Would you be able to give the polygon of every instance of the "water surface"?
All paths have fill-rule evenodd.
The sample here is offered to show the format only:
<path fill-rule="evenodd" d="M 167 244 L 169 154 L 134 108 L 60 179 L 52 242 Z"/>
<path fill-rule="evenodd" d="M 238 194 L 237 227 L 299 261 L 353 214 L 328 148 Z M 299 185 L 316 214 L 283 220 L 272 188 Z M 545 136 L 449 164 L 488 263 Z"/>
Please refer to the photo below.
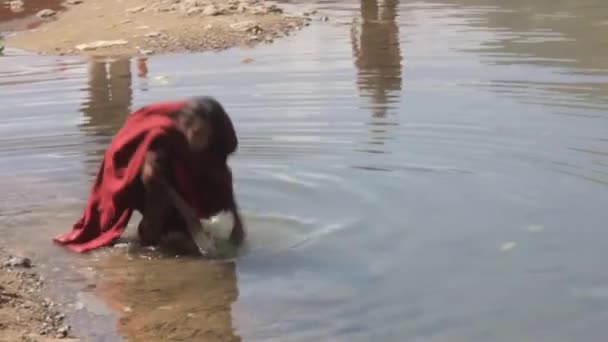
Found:
<path fill-rule="evenodd" d="M 45 257 L 61 271 L 74 265 L 95 266 L 90 272 L 72 271 L 73 279 L 51 278 L 58 288 L 69 286 L 78 317 L 100 317 L 101 327 L 81 330 L 94 340 L 118 338 L 104 330 L 114 324 L 107 307 L 123 312 L 120 334 L 139 331 L 143 340 L 188 339 L 263 341 L 372 341 L 603 341 L 608 315 L 608 279 L 601 264 L 606 257 L 608 185 L 608 5 L 600 0 L 572 1 L 524 1 L 472 0 L 363 2 L 353 1 L 320 1 L 315 5 L 332 20 L 314 24 L 298 34 L 252 50 L 232 50 L 222 53 L 158 56 L 145 60 L 84 61 L 78 58 L 38 57 L 11 50 L 0 61 L 0 170 L 4 192 L 0 209 L 0 231 L 5 242 Z M 210 93 L 223 102 L 233 118 L 240 138 L 239 152 L 231 161 L 249 233 L 248 250 L 233 263 L 206 263 L 186 258 L 150 258 L 147 253 L 120 248 L 84 257 L 67 253 L 50 244 L 49 237 L 67 229 L 79 214 L 103 150 L 130 110 L 154 100 Z"/>

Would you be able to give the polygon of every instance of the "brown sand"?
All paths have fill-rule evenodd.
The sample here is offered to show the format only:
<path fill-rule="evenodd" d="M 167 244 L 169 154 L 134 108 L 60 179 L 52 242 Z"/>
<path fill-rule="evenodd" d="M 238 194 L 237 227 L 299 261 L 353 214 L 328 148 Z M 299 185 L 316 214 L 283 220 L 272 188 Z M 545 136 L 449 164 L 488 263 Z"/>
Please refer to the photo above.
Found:
<path fill-rule="evenodd" d="M 304 13 L 298 16 L 285 14 L 283 10 L 275 5 L 262 0 L 108 0 L 101 1 L 85 0 L 81 4 L 68 5 L 68 10 L 44 19 L 46 23 L 34 29 L 7 37 L 5 45 L 48 54 L 124 55 L 214 50 L 219 50 L 237 46 L 252 46 L 259 43 L 268 43 L 279 37 L 284 36 L 308 24 L 310 14 Z M 124 43 L 115 46 L 85 50 L 78 49 L 77 45 L 94 43 L 99 41 L 110 41 Z"/>

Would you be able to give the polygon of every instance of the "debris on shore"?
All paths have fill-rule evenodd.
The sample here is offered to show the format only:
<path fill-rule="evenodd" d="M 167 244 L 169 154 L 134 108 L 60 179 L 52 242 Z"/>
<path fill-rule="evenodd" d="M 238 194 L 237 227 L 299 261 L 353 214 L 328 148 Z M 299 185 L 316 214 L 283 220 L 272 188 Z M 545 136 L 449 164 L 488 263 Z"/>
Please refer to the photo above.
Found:
<path fill-rule="evenodd" d="M 44 279 L 33 270 L 34 266 L 30 258 L 17 256 L 11 256 L 0 250 L 0 341 L 38 341 L 42 342 L 65 341 L 77 341 L 70 338 L 70 327 L 65 321 L 65 315 L 58 310 L 57 304 L 48 298 L 43 297 L 41 291 L 44 285 Z"/>
<path fill-rule="evenodd" d="M 87 0 L 66 0 L 67 11 L 56 13 L 51 10 L 43 10 L 37 13 L 44 20 L 44 24 L 31 30 L 17 33 L 7 38 L 7 45 L 15 47 L 47 54 L 136 55 L 145 50 L 147 54 L 220 50 L 236 46 L 251 46 L 262 43 L 270 43 L 308 25 L 317 12 L 313 11 L 289 14 L 275 3 L 264 0 L 118 0 L 97 1 Z"/>

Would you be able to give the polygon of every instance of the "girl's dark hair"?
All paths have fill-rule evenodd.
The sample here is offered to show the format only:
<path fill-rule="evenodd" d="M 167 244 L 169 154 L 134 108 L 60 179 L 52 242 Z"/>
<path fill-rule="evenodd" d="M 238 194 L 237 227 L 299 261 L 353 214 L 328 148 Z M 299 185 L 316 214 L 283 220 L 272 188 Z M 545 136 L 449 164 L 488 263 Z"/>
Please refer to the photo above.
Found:
<path fill-rule="evenodd" d="M 235 151 L 238 145 L 238 140 L 231 120 L 221 104 L 215 98 L 208 96 L 199 96 L 188 99 L 186 106 L 182 109 L 182 114 L 189 115 L 195 115 L 202 119 L 211 125 L 212 133 L 210 150 L 227 156 Z"/>

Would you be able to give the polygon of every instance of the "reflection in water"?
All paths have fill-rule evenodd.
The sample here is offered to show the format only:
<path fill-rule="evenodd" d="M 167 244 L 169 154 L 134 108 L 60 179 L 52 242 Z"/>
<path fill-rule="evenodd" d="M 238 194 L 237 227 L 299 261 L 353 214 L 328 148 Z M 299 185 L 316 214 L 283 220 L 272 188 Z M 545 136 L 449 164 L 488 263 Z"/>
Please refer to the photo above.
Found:
<path fill-rule="evenodd" d="M 359 37 L 357 37 L 357 29 L 354 25 L 351 34 L 351 41 L 356 67 L 358 71 L 357 83 L 360 91 L 363 95 L 371 98 L 374 116 L 379 117 L 386 116 L 391 96 L 398 97 L 401 90 L 401 57 L 398 26 L 396 22 L 398 0 L 385 0 L 382 6 L 378 6 L 378 0 L 361 0 L 361 21 Z"/>
<path fill-rule="evenodd" d="M 232 323 L 231 306 L 238 296 L 234 262 L 206 262 L 196 259 L 190 260 L 166 258 L 150 259 L 137 253 L 133 258 L 122 253 L 114 253 L 108 257 L 103 259 L 98 266 L 103 275 L 97 287 L 101 295 L 115 309 L 124 313 L 119 322 L 119 331 L 128 336 L 130 341 L 240 341 L 241 339 L 235 332 Z M 174 276 L 166 272 L 176 272 Z"/>
<path fill-rule="evenodd" d="M 94 60 L 89 63 L 88 97 L 80 109 L 87 120 L 83 127 L 90 127 L 95 129 L 95 132 L 101 135 L 111 137 L 122 125 L 131 108 L 132 100 L 132 88 L 131 90 L 132 79 L 129 59 L 119 59 L 107 61 L 98 61 Z"/>
<path fill-rule="evenodd" d="M 608 81 L 602 77 L 608 75 L 608 59 L 603 56 L 608 56 L 608 44 L 601 43 L 608 35 L 608 22 L 605 14 L 608 9 L 608 3 L 595 0 L 567 1 L 539 0 L 534 1 L 460 0 L 455 3 L 471 6 L 488 8 L 478 20 L 471 21 L 470 25 L 482 30 L 495 32 L 493 39 L 487 40 L 471 51 L 481 56 L 483 61 L 495 65 L 514 65 L 542 67 L 546 69 L 555 68 L 569 74 L 577 73 L 581 77 L 575 82 L 556 82 L 552 79 L 548 80 L 514 80 L 514 73 L 494 75 L 495 80 L 492 84 L 493 90 L 520 96 L 522 100 L 549 105 L 583 106 L 592 109 L 600 109 L 605 112 L 605 95 L 608 90 Z M 568 99 L 563 102 L 552 94 L 567 95 Z"/>
<path fill-rule="evenodd" d="M 130 59 L 121 59 L 105 61 L 91 60 L 88 66 L 88 95 L 80 110 L 85 118 L 84 122 L 80 127 L 86 134 L 102 138 L 96 150 L 87 152 L 89 162 L 86 166 L 90 175 L 96 174 L 99 161 L 103 152 L 113 136 L 122 125 L 131 108 L 132 102 L 132 78 L 130 66 Z"/>

